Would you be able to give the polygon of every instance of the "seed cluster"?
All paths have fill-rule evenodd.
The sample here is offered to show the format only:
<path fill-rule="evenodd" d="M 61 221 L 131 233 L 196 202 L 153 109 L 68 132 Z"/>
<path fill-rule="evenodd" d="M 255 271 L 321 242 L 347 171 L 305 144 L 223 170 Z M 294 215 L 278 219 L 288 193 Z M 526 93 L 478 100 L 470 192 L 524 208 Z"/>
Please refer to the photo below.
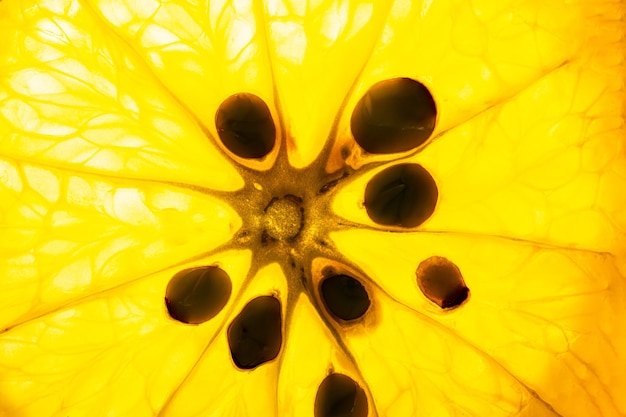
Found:
<path fill-rule="evenodd" d="M 368 315 L 376 315 L 376 294 L 370 278 L 355 264 L 338 252 L 329 236 L 332 232 L 365 225 L 354 224 L 334 214 L 331 206 L 334 196 L 347 184 L 382 163 L 372 163 L 355 170 L 347 164 L 335 172 L 327 173 L 325 169 L 332 147 L 329 142 L 314 163 L 300 170 L 289 165 L 285 138 L 277 138 L 277 130 L 266 103 L 254 94 L 240 93 L 226 99 L 217 111 L 215 121 L 222 150 L 233 159 L 246 183 L 240 191 L 213 193 L 228 202 L 243 218 L 243 225 L 230 242 L 215 250 L 248 249 L 253 252 L 253 263 L 247 279 L 251 279 L 262 266 L 278 262 L 288 279 L 288 291 L 292 294 L 307 293 L 324 320 L 332 320 L 339 327 L 363 323 Z M 355 146 L 370 154 L 390 154 L 420 150 L 425 145 L 435 128 L 437 113 L 435 101 L 428 88 L 417 81 L 405 77 L 378 82 L 358 101 L 351 118 L 351 129 Z M 361 199 L 368 216 L 377 227 L 414 231 L 434 214 L 438 199 L 437 182 L 425 168 L 413 162 L 386 166 L 370 179 Z M 273 293 L 252 298 L 230 321 L 226 332 L 233 364 L 242 371 L 256 368 L 277 358 L 283 345 L 284 301 Z M 172 277 L 165 296 L 165 304 L 171 318 L 185 324 L 200 324 L 212 319 L 224 308 L 231 296 L 231 283 L 228 274 L 218 266 L 208 266 L 181 271 Z M 459 268 L 446 258 L 433 257 L 420 262 L 416 269 L 417 285 L 427 299 L 442 309 L 453 309 L 463 304 L 470 295 Z M 365 390 L 350 376 L 331 371 L 319 386 L 313 412 L 316 417 L 342 416 L 365 417 L 369 415 L 368 398 Z M 277 158 L 270 169 L 262 171 L 246 165 L 245 160 L 261 160 L 275 153 Z M 313 270 L 314 259 L 327 259 L 329 265 Z"/>

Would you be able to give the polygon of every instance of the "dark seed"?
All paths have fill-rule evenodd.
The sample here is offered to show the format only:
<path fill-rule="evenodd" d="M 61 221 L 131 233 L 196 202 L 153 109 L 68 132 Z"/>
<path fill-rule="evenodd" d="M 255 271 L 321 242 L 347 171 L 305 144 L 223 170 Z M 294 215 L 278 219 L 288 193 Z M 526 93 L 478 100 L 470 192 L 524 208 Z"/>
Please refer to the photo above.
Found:
<path fill-rule="evenodd" d="M 224 146 L 236 155 L 243 158 L 260 158 L 265 156 L 273 149 L 276 139 L 276 129 L 268 107 L 262 99 L 252 94 L 246 93 L 232 95 L 226 99 L 217 110 L 215 122 L 218 134 Z"/>
<path fill-rule="evenodd" d="M 228 341 L 233 360 L 239 369 L 252 369 L 276 358 L 280 350 L 282 342 L 282 326 L 280 301 L 271 296 L 260 296 L 250 301 L 233 321 L 228 329 Z"/>
<path fill-rule="evenodd" d="M 351 130 L 356 142 L 366 151 L 371 153 L 382 154 L 407 151 L 416 148 L 425 142 L 431 135 L 435 126 L 437 111 L 433 97 L 427 88 L 419 82 L 408 78 L 396 78 L 382 81 L 372 86 L 357 104 L 351 118 Z"/>
<path fill-rule="evenodd" d="M 370 300 L 364 286 L 357 280 L 346 275 L 336 275 L 324 279 L 320 285 L 320 292 L 325 305 L 332 315 L 346 321 L 356 319 L 362 317 L 366 312 L 370 305 Z"/>
<path fill-rule="evenodd" d="M 183 270 L 174 275 L 168 284 L 166 291 L 165 301 L 168 312 L 172 318 L 183 323 L 198 324 L 208 321 L 220 312 L 227 302 L 230 296 L 232 286 L 230 278 L 226 272 L 216 266 L 207 266 Z"/>
<path fill-rule="evenodd" d="M 382 225 L 391 225 L 409 228 L 418 226 L 428 219 L 434 211 L 438 197 L 437 185 L 431 175 L 421 166 L 417 164 L 401 164 L 387 168 L 373 177 L 366 187 L 364 204 L 370 218 L 375 222 Z"/>
<path fill-rule="evenodd" d="M 462 304 L 469 297 L 469 290 L 458 267 L 446 258 L 435 256 L 427 259 L 420 263 L 416 272 L 417 282 L 420 289 L 427 298 L 443 309 L 447 309 L 454 308 Z"/>
<path fill-rule="evenodd" d="M 368 409 L 367 398 L 363 389 L 351 378 L 342 374 L 330 374 L 323 380 L 318 389 L 315 401 L 314 417 L 366 417 L 368 413 Z"/>

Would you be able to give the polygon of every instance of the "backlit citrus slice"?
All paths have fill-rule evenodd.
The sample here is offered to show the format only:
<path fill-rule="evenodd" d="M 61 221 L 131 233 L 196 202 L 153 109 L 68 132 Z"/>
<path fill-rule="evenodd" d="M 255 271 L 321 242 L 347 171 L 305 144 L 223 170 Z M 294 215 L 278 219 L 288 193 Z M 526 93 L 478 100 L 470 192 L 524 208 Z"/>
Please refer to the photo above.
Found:
<path fill-rule="evenodd" d="M 626 169 L 624 0 L 560 0 L 211 0 L 206 2 L 142 0 L 0 0 L 0 417 L 195 416 L 395 417 L 520 416 L 529 417 L 626 417 Z"/>

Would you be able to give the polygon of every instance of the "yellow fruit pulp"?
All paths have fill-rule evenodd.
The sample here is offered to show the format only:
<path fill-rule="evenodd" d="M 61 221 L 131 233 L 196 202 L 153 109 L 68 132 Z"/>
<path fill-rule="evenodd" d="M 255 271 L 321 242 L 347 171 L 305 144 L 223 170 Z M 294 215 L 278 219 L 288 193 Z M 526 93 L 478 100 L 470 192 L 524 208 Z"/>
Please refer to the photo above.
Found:
<path fill-rule="evenodd" d="M 312 416 L 316 390 L 330 368 L 351 375 L 366 390 L 372 417 L 517 416 L 626 417 L 626 253 L 625 2 L 621 0 L 224 0 L 208 2 L 140 0 L 0 0 L 0 417 L 154 416 Z M 214 112 L 225 98 L 239 92 L 252 92 L 267 102 L 292 166 L 305 167 L 315 159 L 326 141 L 335 141 L 327 170 L 339 169 L 343 149 L 348 149 L 347 164 L 358 171 L 371 162 L 413 161 L 423 165 L 436 179 L 440 198 L 434 215 L 416 231 L 392 234 L 373 224 L 362 204 L 365 185 L 382 167 L 364 173 L 338 192 L 332 208 L 342 217 L 365 226 L 331 234 L 335 246 L 368 274 L 375 320 L 347 328 L 318 315 L 313 297 L 289 297 L 286 279 L 277 264 L 262 268 L 248 286 L 243 284 L 253 259 L 250 251 L 209 252 L 229 240 L 243 224 L 239 213 L 208 191 L 238 190 L 245 182 L 217 139 Z M 433 139 L 419 152 L 372 157 L 354 144 L 349 123 L 352 110 L 371 84 L 395 77 L 411 77 L 427 85 L 437 102 L 437 123 Z M 229 358 L 225 327 L 251 298 L 269 293 L 282 297 L 286 318 L 280 358 L 248 372 L 236 369 Z M 231 276 L 235 295 L 214 319 L 199 326 L 187 326 L 168 318 L 163 299 L 168 280 L 182 268 L 217 264 Z M 459 266 L 472 296 L 462 308 L 445 313 L 423 296 L 414 278 L 418 263 L 431 256 L 445 256 Z M 244 162 L 254 169 L 267 170 L 276 157 L 275 152 L 262 161 Z"/>

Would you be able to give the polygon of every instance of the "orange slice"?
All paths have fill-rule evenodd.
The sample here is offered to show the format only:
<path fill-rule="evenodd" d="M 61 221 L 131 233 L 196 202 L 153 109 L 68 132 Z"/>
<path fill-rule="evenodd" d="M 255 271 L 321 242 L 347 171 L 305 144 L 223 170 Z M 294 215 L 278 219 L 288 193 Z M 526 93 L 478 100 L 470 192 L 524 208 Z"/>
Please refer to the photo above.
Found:
<path fill-rule="evenodd" d="M 626 417 L 626 169 L 624 0 L 423 0 L 212 0 L 207 2 L 142 0 L 1 0 L 0 13 L 0 417 L 156 416 L 445 417 L 459 416 Z M 406 78 L 433 97 L 434 110 L 408 94 L 393 113 L 409 108 L 398 130 L 435 128 L 412 146 L 361 148 L 351 125 L 355 108 L 383 130 L 396 114 L 374 117 L 376 101 L 389 92 L 372 93 L 372 85 Z M 167 308 L 166 293 L 172 278 L 197 267 L 211 267 L 229 288 L 207 315 L 183 322 Z M 185 316 L 199 290 L 213 287 L 192 280 L 172 293 Z M 241 152 L 255 122 L 271 132 L 260 154 Z M 432 275 L 422 282 L 426 263 L 445 262 L 457 276 Z M 429 177 L 430 192 L 393 167 L 401 165 Z M 228 99 L 233 106 L 216 122 L 217 111 Z M 429 121 L 412 120 L 414 103 Z M 276 300 L 272 315 L 262 300 Z M 411 217 L 425 200 L 430 206 Z M 254 102 L 266 106 L 254 113 Z"/>

